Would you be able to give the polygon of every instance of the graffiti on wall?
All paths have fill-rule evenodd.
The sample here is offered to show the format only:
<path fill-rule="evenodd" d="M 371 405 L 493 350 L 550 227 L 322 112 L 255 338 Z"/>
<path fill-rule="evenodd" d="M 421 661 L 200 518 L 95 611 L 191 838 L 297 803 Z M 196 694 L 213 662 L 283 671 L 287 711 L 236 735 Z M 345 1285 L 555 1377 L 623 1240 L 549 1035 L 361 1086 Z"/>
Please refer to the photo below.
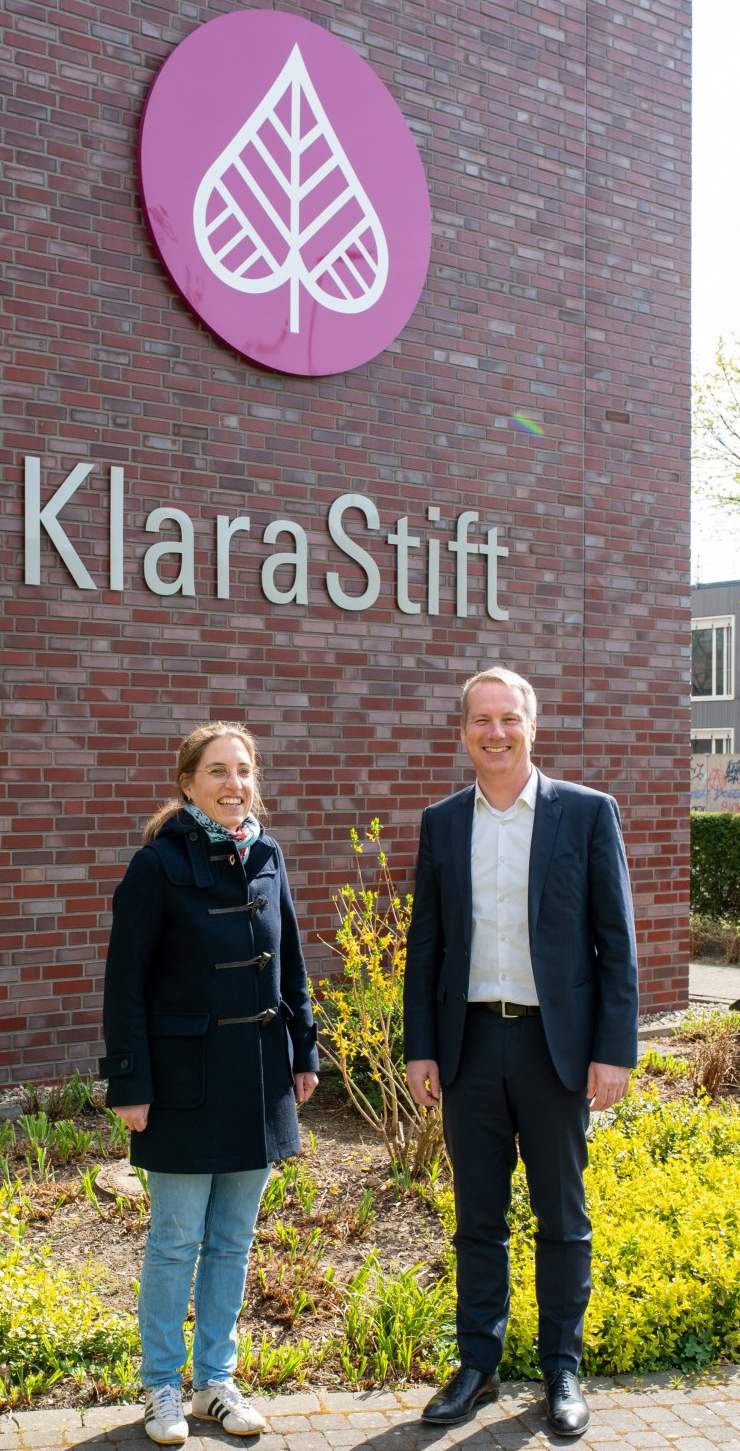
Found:
<path fill-rule="evenodd" d="M 692 808 L 710 811 L 740 811 L 740 755 L 720 754 L 693 754 L 691 758 L 691 781 L 690 792 Z"/>

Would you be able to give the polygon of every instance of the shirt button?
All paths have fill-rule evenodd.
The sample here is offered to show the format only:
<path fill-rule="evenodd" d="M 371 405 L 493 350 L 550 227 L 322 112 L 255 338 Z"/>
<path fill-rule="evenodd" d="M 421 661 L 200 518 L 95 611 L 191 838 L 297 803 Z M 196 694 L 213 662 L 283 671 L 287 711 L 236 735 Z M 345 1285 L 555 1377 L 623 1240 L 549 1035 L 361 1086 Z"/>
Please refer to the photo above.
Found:
<path fill-rule="evenodd" d="M 121 1058 L 121 1068 L 124 1069 L 128 1068 L 129 1064 L 129 1058 Z"/>
<path fill-rule="evenodd" d="M 197 832 L 193 831 L 188 834 L 191 841 L 195 841 L 199 838 Z"/>

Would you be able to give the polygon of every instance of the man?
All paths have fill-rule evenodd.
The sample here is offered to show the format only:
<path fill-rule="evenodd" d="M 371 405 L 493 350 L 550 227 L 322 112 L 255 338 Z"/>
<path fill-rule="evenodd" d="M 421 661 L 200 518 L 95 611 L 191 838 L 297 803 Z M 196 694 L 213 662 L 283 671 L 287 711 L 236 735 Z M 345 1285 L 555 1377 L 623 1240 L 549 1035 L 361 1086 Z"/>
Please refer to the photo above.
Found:
<path fill-rule="evenodd" d="M 424 1420 L 446 1426 L 466 1420 L 482 1401 L 496 1399 L 509 1304 L 508 1211 L 518 1140 L 536 1221 L 536 1285 L 539 1313 L 539 1345 L 550 1427 L 563 1436 L 583 1434 L 590 1418 L 578 1379 L 584 1316 L 590 1292 L 591 1231 L 582 1190 L 589 1109 L 607 1109 L 624 1097 L 636 1058 L 637 978 L 633 915 L 618 809 L 611 797 L 578 785 L 549 779 L 531 765 L 537 706 L 535 692 L 525 678 L 497 666 L 474 676 L 463 688 L 461 738 L 476 771 L 476 784 L 424 810 L 406 968 L 405 1049 L 409 1087 L 418 1104 L 437 1104 L 442 1084 L 444 1129 L 455 1179 L 459 1370 L 425 1407 Z"/>

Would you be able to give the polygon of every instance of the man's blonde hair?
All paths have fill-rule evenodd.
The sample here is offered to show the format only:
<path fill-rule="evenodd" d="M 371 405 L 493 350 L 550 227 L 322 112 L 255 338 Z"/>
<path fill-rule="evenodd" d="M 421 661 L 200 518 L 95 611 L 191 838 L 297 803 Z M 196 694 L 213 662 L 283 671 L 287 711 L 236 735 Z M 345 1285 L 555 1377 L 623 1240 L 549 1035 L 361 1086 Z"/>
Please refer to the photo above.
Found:
<path fill-rule="evenodd" d="M 467 719 L 469 695 L 472 690 L 478 684 L 489 682 L 498 682 L 512 688 L 518 688 L 523 696 L 525 716 L 529 722 L 535 721 L 537 714 L 537 699 L 534 689 L 526 678 L 502 666 L 491 666 L 469 678 L 465 683 L 462 690 L 461 702 L 463 725 Z"/>

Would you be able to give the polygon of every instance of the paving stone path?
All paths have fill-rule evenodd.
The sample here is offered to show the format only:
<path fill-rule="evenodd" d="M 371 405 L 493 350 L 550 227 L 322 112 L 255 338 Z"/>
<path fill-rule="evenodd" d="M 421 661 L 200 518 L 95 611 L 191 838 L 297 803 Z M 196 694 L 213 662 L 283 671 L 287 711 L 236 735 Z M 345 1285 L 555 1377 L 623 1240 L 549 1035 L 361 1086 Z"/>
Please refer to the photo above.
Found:
<path fill-rule="evenodd" d="M 300 1393 L 257 1401 L 268 1422 L 268 1432 L 257 1440 L 232 1437 L 206 1422 L 193 1420 L 185 1451 L 212 1451 L 249 1446 L 258 1451 L 427 1451 L 451 1451 L 518 1451 L 525 1447 L 539 1448 L 577 1446 L 586 1451 L 619 1451 L 619 1445 L 641 1451 L 740 1451 L 740 1367 L 723 1369 L 697 1384 L 678 1383 L 670 1376 L 600 1378 L 584 1382 L 593 1416 L 587 1434 L 577 1443 L 566 1441 L 548 1432 L 539 1386 L 531 1383 L 506 1383 L 498 1403 L 481 1409 L 473 1421 L 447 1432 L 424 1427 L 418 1413 L 430 1394 L 429 1386 L 395 1392 L 347 1393 Z M 89 1451 L 118 1448 L 122 1451 L 151 1451 L 153 1443 L 144 1435 L 141 1405 L 57 1411 L 30 1411 L 0 1418 L 0 1451 L 60 1451 L 71 1446 Z"/>
<path fill-rule="evenodd" d="M 706 1004 L 712 1007 L 725 1006 L 740 999 L 740 967 L 735 965 L 702 963 L 690 963 L 690 972 L 689 993 L 692 1004 Z"/>

